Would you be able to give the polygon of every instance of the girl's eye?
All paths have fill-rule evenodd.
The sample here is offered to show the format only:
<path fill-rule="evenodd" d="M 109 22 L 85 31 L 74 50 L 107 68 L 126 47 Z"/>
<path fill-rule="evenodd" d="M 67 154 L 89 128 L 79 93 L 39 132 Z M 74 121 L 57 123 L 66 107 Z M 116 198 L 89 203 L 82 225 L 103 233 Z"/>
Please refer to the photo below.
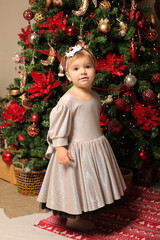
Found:
<path fill-rule="evenodd" d="M 91 66 L 89 65 L 87 65 L 86 68 L 91 68 Z"/>
<path fill-rule="evenodd" d="M 73 68 L 74 71 L 77 71 L 78 69 L 78 67 Z"/>

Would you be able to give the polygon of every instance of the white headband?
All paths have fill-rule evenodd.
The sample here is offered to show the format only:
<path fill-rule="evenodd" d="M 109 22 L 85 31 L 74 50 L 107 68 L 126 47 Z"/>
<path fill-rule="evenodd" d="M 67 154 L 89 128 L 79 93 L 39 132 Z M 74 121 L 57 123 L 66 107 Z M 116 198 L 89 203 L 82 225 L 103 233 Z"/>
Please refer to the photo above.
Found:
<path fill-rule="evenodd" d="M 71 51 L 67 52 L 66 55 L 67 58 L 72 57 L 73 57 L 75 53 L 81 51 L 79 50 L 83 50 L 82 49 L 81 45 L 77 45 L 74 47 L 72 47 Z"/>
<path fill-rule="evenodd" d="M 81 45 L 77 45 L 73 47 L 72 47 L 71 51 L 67 52 L 66 55 L 67 58 L 66 63 L 66 70 L 67 72 L 67 67 L 69 58 L 74 56 L 75 53 L 81 51 L 82 49 Z"/>

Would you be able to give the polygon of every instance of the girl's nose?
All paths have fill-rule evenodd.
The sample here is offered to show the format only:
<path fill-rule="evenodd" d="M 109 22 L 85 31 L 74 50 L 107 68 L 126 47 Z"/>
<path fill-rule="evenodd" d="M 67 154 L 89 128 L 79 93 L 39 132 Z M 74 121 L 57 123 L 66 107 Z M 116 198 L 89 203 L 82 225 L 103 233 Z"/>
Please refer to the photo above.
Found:
<path fill-rule="evenodd" d="M 81 69 L 81 74 L 86 74 L 86 69 L 84 68 Z"/>

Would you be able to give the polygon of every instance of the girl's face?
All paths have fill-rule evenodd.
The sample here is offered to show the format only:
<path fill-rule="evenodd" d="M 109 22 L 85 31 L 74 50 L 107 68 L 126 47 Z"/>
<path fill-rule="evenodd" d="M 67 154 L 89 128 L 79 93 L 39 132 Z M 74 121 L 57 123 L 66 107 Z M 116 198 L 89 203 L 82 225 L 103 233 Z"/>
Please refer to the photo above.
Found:
<path fill-rule="evenodd" d="M 95 69 L 92 62 L 90 57 L 85 55 L 84 56 L 78 57 L 72 60 L 72 59 L 69 60 L 68 65 L 68 70 L 66 73 L 67 78 L 77 87 L 84 88 L 91 88 L 92 86 L 93 81 L 95 76 Z"/>

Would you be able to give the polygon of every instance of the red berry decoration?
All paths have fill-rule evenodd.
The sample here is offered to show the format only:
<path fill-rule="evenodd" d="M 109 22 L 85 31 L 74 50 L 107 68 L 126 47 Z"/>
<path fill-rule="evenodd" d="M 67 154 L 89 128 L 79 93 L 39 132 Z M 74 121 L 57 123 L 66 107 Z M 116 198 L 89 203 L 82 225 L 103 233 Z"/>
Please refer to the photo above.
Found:
<path fill-rule="evenodd" d="M 113 102 L 116 104 L 118 112 L 119 111 L 123 111 L 126 107 L 126 103 L 124 99 L 122 98 L 118 98 Z"/>
<path fill-rule="evenodd" d="M 141 150 L 143 151 L 139 152 L 139 158 L 144 161 L 145 160 L 146 160 L 148 156 L 147 155 L 146 151 Z"/>
<path fill-rule="evenodd" d="M 2 155 L 2 158 L 4 162 L 8 164 L 12 164 L 12 160 L 14 156 L 9 152 L 6 150 L 5 150 Z"/>
<path fill-rule="evenodd" d="M 74 25 L 70 26 L 67 27 L 65 32 L 68 37 L 75 37 L 77 34 L 77 30 Z"/>
<path fill-rule="evenodd" d="M 34 14 L 30 9 L 27 10 L 25 10 L 23 14 L 23 16 L 26 20 L 30 21 L 32 18 L 33 20 Z"/>
<path fill-rule="evenodd" d="M 35 123 L 39 121 L 39 115 L 34 113 L 33 115 L 32 113 L 30 120 L 31 118 L 31 121 Z"/>
<path fill-rule="evenodd" d="M 160 83 L 160 73 L 158 72 L 156 73 L 154 73 L 151 79 L 151 81 L 153 84 L 157 84 Z"/>
<path fill-rule="evenodd" d="M 155 99 L 155 95 L 153 91 L 150 89 L 145 90 L 142 94 L 142 97 L 145 102 L 150 103 Z"/>
<path fill-rule="evenodd" d="M 118 134 L 121 130 L 122 127 L 120 122 L 117 120 L 112 120 L 108 125 L 108 129 L 110 132 L 114 134 Z"/>

